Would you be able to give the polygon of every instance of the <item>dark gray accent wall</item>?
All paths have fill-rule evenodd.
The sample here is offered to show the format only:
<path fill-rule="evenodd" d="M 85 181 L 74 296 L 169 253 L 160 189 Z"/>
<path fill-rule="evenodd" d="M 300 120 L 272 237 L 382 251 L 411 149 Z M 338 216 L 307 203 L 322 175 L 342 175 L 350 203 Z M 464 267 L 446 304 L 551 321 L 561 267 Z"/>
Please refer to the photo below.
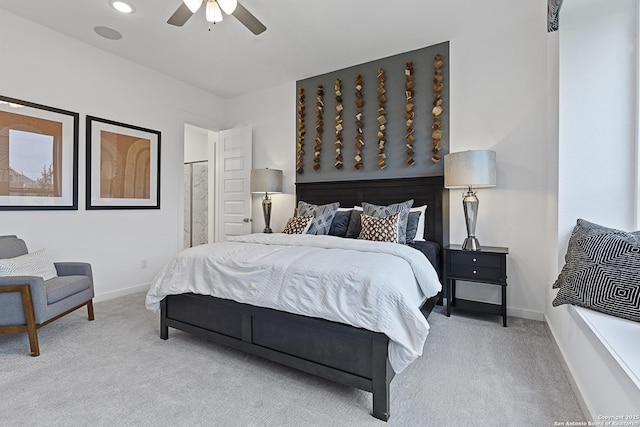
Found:
<path fill-rule="evenodd" d="M 304 173 L 296 175 L 296 182 L 314 182 L 431 176 L 443 175 L 443 158 L 437 164 L 431 160 L 433 144 L 431 136 L 433 120 L 432 112 L 434 96 L 433 91 L 434 63 L 436 54 L 440 54 L 444 63 L 442 70 L 444 81 L 442 95 L 444 111 L 441 117 L 443 135 L 441 139 L 441 158 L 449 151 L 449 41 L 439 44 L 407 52 L 298 81 L 296 85 L 296 106 L 298 89 L 303 87 L 305 95 L 305 108 Z M 406 164 L 405 127 L 405 68 L 408 61 L 413 61 L 414 79 L 414 132 L 415 140 L 413 145 L 415 163 L 412 167 Z M 378 126 L 377 73 L 379 68 L 384 69 L 386 76 L 385 86 L 387 98 L 386 109 L 387 114 L 385 154 L 388 166 L 383 170 L 378 167 Z M 358 171 L 354 167 L 356 127 L 355 110 L 355 73 L 361 74 L 363 81 L 363 129 L 365 145 L 362 150 L 363 168 Z M 343 114 L 343 166 L 341 170 L 335 168 L 335 98 L 334 85 L 336 79 L 340 79 L 342 84 Z M 313 169 L 316 117 L 316 94 L 319 83 L 324 86 L 324 125 L 320 166 L 318 171 Z M 299 119 L 296 111 L 296 127 Z M 295 143 L 293 149 L 297 150 Z"/>

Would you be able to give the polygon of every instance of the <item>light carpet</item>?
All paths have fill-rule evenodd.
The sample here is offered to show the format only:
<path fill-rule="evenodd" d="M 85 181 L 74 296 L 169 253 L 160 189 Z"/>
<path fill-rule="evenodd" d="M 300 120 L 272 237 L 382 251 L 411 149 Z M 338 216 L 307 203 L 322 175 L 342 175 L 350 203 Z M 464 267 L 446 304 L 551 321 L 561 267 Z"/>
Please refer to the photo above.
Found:
<path fill-rule="evenodd" d="M 27 334 L 0 335 L 0 426 L 403 426 L 553 426 L 555 421 L 585 421 L 557 355 L 547 329 L 542 322 L 510 318 L 508 328 L 501 327 L 501 318 L 454 312 L 450 318 L 444 317 L 442 307 L 436 307 L 429 319 L 431 329 L 422 356 L 393 379 L 391 386 L 391 418 L 388 424 L 373 418 L 371 394 L 334 383 L 242 353 L 172 329 L 166 342 L 159 338 L 159 314 L 144 309 L 144 294 L 139 293 L 95 304 L 96 321 L 88 322 L 83 308 L 39 330 L 41 357 L 29 357 Z"/>

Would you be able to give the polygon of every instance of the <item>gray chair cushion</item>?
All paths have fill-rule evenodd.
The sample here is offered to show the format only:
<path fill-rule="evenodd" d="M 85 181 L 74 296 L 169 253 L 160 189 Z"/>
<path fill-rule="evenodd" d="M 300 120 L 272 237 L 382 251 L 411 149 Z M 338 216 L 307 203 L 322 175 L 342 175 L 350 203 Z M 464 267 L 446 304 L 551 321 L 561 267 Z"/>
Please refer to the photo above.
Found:
<path fill-rule="evenodd" d="M 63 299 L 87 289 L 91 286 L 91 282 L 89 278 L 85 276 L 60 276 L 44 282 L 47 296 L 47 304 L 52 304 Z"/>
<path fill-rule="evenodd" d="M 28 253 L 27 247 L 25 243 L 22 239 L 19 239 L 15 236 L 0 236 L 0 259 L 9 258 L 13 258 L 19 256 L 24 255 Z"/>

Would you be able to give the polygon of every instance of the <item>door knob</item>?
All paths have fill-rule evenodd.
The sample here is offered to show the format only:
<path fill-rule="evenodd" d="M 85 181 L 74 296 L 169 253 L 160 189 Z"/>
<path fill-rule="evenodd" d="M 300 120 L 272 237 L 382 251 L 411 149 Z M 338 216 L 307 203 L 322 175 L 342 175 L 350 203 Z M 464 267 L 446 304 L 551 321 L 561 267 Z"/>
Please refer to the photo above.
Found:
<path fill-rule="evenodd" d="M 243 222 L 246 223 L 252 222 L 252 219 L 250 218 L 243 218 Z"/>

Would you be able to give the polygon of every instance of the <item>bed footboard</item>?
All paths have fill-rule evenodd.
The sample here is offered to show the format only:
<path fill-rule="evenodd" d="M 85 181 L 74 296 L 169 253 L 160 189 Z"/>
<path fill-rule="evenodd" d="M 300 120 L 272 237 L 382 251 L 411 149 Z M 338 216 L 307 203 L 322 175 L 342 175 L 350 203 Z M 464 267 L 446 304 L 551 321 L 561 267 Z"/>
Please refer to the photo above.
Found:
<path fill-rule="evenodd" d="M 168 328 L 173 327 L 213 341 L 320 377 L 373 393 L 373 416 L 386 422 L 390 415 L 389 387 L 394 375 L 388 359 L 388 338 L 383 334 L 321 319 L 307 317 L 203 295 L 181 294 L 167 296 L 161 303 L 160 337 L 168 340 Z"/>

